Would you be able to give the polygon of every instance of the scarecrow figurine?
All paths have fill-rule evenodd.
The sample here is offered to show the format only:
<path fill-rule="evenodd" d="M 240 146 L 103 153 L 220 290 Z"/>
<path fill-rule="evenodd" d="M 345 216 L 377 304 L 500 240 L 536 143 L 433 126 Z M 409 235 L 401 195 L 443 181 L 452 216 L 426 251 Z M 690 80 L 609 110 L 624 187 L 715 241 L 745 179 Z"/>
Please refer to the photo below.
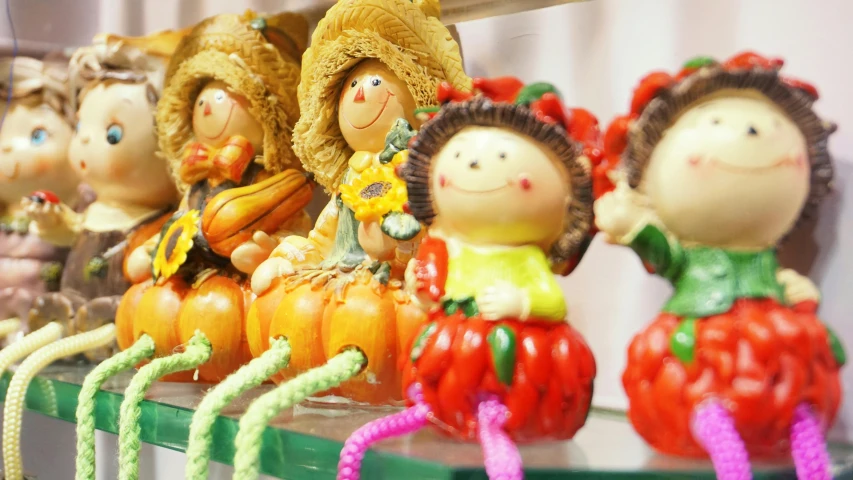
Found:
<path fill-rule="evenodd" d="M 2 335 L 15 334 L 9 340 L 16 340 L 29 330 L 27 320 L 34 298 L 47 292 L 58 290 L 64 261 L 68 250 L 67 245 L 55 245 L 30 232 L 30 218 L 20 204 L 22 197 L 31 196 L 35 202 L 55 204 L 62 202 L 75 205 L 78 195 L 78 179 L 67 160 L 67 148 L 73 134 L 72 110 L 68 96 L 68 77 L 66 65 L 22 57 L 0 60 L 0 109 L 6 113 L 0 131 L 0 319 L 9 319 L 2 322 Z M 10 71 L 13 72 L 12 84 L 8 84 Z M 11 104 L 7 102 L 11 90 Z"/>
<path fill-rule="evenodd" d="M 431 422 L 456 439 L 479 440 L 483 448 L 487 473 L 491 479 L 522 479 L 521 459 L 513 442 L 571 438 L 585 422 L 590 406 L 595 368 L 593 356 L 580 334 L 566 322 L 567 306 L 553 272 L 575 264 L 588 242 L 592 219 L 591 161 L 573 135 L 590 140 L 586 151 L 597 154 L 598 126 L 593 116 L 581 109 L 567 110 L 553 85 L 541 83 L 525 86 L 515 78 L 474 79 L 477 96 L 467 99 L 446 89 L 440 100 L 460 99 L 443 105 L 434 118 L 422 128 L 410 147 L 410 156 L 401 171 L 408 188 L 410 210 L 418 220 L 428 226 L 428 233 L 406 273 L 406 286 L 430 312 L 430 319 L 410 349 L 403 375 L 410 409 L 364 426 L 352 435 L 342 450 L 338 479 L 359 479 L 359 468 L 366 448 L 381 439 L 414 431 Z"/>
<path fill-rule="evenodd" d="M 631 247 L 654 272 L 670 281 L 676 289 L 659 316 L 631 342 L 623 382 L 630 403 L 628 415 L 637 432 L 657 450 L 674 455 L 710 456 L 721 480 L 751 478 L 749 459 L 778 459 L 792 454 L 799 479 L 831 479 L 823 430 L 833 422 L 841 399 L 839 371 L 846 358 L 837 337 L 815 315 L 821 296 L 810 280 L 778 264 L 776 248 L 801 218 L 812 212 L 828 191 L 833 171 L 826 141 L 835 126 L 820 119 L 811 107 L 819 96 L 814 86 L 780 75 L 783 61 L 745 52 L 722 63 L 706 57 L 691 60 L 676 77 L 660 72 L 646 76 L 635 91 L 630 114 L 613 122 L 608 133 L 608 157 L 620 156 L 624 180 L 595 203 L 596 223 L 611 241 Z"/>

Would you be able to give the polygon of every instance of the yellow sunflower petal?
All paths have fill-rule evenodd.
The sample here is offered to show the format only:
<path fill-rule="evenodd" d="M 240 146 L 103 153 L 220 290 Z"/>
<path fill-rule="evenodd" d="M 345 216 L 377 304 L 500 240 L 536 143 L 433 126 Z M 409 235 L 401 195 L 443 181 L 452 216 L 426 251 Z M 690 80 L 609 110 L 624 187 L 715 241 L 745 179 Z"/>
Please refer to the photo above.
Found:
<path fill-rule="evenodd" d="M 153 263 L 153 271 L 155 276 L 166 279 L 175 274 L 187 259 L 188 255 L 194 244 L 193 238 L 199 231 L 200 212 L 196 210 L 190 210 L 173 222 L 162 237 L 157 249 Z"/>

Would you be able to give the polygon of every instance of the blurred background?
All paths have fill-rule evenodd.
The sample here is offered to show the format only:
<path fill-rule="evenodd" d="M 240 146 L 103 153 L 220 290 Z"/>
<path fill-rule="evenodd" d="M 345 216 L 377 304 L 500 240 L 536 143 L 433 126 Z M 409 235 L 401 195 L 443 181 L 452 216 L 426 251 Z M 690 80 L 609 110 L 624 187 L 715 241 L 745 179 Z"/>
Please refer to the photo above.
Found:
<path fill-rule="evenodd" d="M 746 49 L 786 58 L 785 73 L 814 83 L 822 94 L 816 108 L 823 117 L 838 123 L 839 129 L 829 144 L 835 157 L 836 177 L 833 195 L 823 204 L 818 218 L 792 236 L 783 248 L 784 263 L 811 277 L 824 292 L 820 316 L 837 331 L 848 348 L 853 348 L 853 140 L 853 97 L 850 80 L 853 68 L 847 49 L 853 44 L 853 3 L 848 0 L 595 0 L 470 21 L 486 13 L 511 12 L 566 2 L 542 0 L 445 0 L 445 22 L 455 23 L 470 76 L 515 75 L 526 81 L 548 81 L 557 85 L 569 105 L 583 106 L 597 115 L 603 124 L 627 110 L 633 88 L 641 77 L 655 69 L 677 70 L 684 61 L 699 54 L 723 58 Z M 569 302 L 570 320 L 584 333 L 597 356 L 598 368 L 594 403 L 598 406 L 618 409 L 626 406 L 620 381 L 625 349 L 634 332 L 655 316 L 671 289 L 662 279 L 648 275 L 630 250 L 603 244 L 598 238 L 578 269 L 562 282 Z M 133 35 L 186 26 L 216 13 L 300 9 L 316 20 L 330 1 L 292 0 L 11 0 L 12 14 L 22 53 L 35 53 L 88 43 L 94 33 L 105 32 Z M 24 457 L 29 463 L 49 458 L 57 470 L 44 473 L 44 465 L 27 465 L 45 479 L 68 478 L 73 470 L 74 426 L 28 413 L 24 435 Z M 175 478 L 183 471 L 183 454 L 144 446 L 143 478 Z M 98 478 L 116 478 L 115 436 L 99 433 Z M 848 396 L 830 436 L 853 442 L 853 398 Z M 0 21 L 0 49 L 10 52 L 11 36 L 5 18 Z M 211 470 L 211 478 L 230 478 L 231 468 L 220 466 Z M 853 392 L 853 368 L 844 370 L 844 391 Z"/>

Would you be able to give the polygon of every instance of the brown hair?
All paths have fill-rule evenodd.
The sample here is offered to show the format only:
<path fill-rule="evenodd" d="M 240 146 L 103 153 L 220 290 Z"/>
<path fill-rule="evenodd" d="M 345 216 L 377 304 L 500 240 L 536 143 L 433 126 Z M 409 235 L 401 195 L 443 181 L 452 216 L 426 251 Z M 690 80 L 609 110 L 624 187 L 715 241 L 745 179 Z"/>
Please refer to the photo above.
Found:
<path fill-rule="evenodd" d="M 472 126 L 500 127 L 509 129 L 537 141 L 549 150 L 566 168 L 572 188 L 572 199 L 566 212 L 571 220 L 565 224 L 564 232 L 551 247 L 549 258 L 552 264 L 559 264 L 569 260 L 577 251 L 591 228 L 592 220 L 592 193 L 591 178 L 588 164 L 579 160 L 582 148 L 570 138 L 562 126 L 541 121 L 527 106 L 493 101 L 484 97 L 478 97 L 468 101 L 445 104 L 433 119 L 424 125 L 410 146 L 408 162 L 402 167 L 401 177 L 407 182 L 410 212 L 420 221 L 428 225 L 432 223 L 435 213 L 430 186 L 430 179 L 432 160 L 450 139 L 465 128 Z"/>

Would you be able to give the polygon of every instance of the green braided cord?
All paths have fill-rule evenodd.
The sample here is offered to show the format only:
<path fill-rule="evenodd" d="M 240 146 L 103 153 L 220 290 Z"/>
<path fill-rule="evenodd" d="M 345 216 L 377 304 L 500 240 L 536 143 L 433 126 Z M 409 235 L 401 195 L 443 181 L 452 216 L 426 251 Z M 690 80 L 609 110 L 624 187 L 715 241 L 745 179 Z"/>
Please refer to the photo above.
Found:
<path fill-rule="evenodd" d="M 295 405 L 312 395 L 332 388 L 357 375 L 368 361 L 362 352 L 354 348 L 343 352 L 330 359 L 326 364 L 310 370 L 256 399 L 249 407 L 240 420 L 238 433 L 235 440 L 236 450 L 234 458 L 235 472 L 232 480 L 255 480 L 259 477 L 262 435 L 268 423 L 282 411 Z"/>
<path fill-rule="evenodd" d="M 149 335 L 142 335 L 135 343 L 126 350 L 104 361 L 92 370 L 85 378 L 78 397 L 78 406 L 76 411 L 77 427 L 77 437 L 76 480 L 95 480 L 95 396 L 105 382 L 110 378 L 121 372 L 131 369 L 141 361 L 152 356 L 155 348 L 154 340 Z"/>
<path fill-rule="evenodd" d="M 31 385 L 38 393 L 40 397 L 38 400 L 44 413 L 50 416 L 58 416 L 58 406 L 55 388 L 54 387 L 52 381 L 42 377 L 36 377 Z"/>
<path fill-rule="evenodd" d="M 125 392 L 125 398 L 120 407 L 119 436 L 119 480 L 139 480 L 140 431 L 141 403 L 145 394 L 153 382 L 167 374 L 194 369 L 209 360 L 212 352 L 212 348 L 210 343 L 203 333 L 197 331 L 186 345 L 184 352 L 156 359 L 141 368 L 131 381 Z"/>
<path fill-rule="evenodd" d="M 270 349 L 228 377 L 204 397 L 193 416 L 189 434 L 189 443 L 186 451 L 187 463 L 185 478 L 189 480 L 207 479 L 213 426 L 216 418 L 224 408 L 246 391 L 259 385 L 288 364 L 290 359 L 291 348 L 286 338 L 271 339 Z"/>

